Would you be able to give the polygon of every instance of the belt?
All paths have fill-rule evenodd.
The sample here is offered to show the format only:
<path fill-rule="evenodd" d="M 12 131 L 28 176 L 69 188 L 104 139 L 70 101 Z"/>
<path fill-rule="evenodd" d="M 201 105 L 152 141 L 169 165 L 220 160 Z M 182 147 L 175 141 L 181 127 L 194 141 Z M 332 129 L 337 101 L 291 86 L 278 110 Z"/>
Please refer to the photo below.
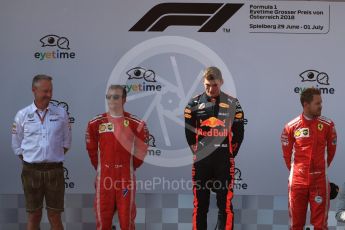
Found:
<path fill-rule="evenodd" d="M 34 163 L 30 163 L 23 161 L 23 165 L 26 167 L 34 169 L 42 170 L 46 170 L 60 168 L 64 167 L 62 162 L 50 162 Z"/>

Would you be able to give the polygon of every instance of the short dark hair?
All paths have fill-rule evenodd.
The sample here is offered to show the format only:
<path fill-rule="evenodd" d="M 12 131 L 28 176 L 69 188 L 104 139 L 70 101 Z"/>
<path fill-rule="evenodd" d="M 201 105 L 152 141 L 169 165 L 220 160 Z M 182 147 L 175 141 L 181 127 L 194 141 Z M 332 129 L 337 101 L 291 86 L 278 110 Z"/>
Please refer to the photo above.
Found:
<path fill-rule="evenodd" d="M 321 93 L 319 89 L 312 87 L 313 88 L 308 88 L 302 91 L 300 98 L 300 100 L 302 107 L 304 106 L 304 102 L 309 103 L 313 100 L 313 96 L 316 95 L 321 95 Z"/>
<path fill-rule="evenodd" d="M 110 90 L 114 90 L 118 89 L 122 90 L 122 98 L 126 99 L 127 95 L 127 92 L 124 86 L 115 84 L 114 85 L 110 85 L 108 88 L 108 92 Z"/>
<path fill-rule="evenodd" d="M 222 74 L 220 70 L 216 67 L 213 66 L 209 67 L 205 69 L 203 74 L 203 78 L 209 80 L 222 80 L 223 78 L 222 79 Z"/>
<path fill-rule="evenodd" d="M 39 74 L 35 76 L 34 77 L 32 81 L 32 87 L 36 87 L 38 82 L 41 80 L 47 80 L 52 81 L 52 77 L 44 74 Z"/>

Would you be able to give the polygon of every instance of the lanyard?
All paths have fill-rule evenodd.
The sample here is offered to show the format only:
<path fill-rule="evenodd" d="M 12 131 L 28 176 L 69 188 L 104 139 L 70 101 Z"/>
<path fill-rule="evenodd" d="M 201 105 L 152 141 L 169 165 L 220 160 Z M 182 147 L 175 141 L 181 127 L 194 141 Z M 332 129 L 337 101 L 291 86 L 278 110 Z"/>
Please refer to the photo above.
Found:
<path fill-rule="evenodd" d="M 44 120 L 48 111 L 47 109 L 46 109 L 44 114 L 42 118 L 40 114 L 38 111 L 39 110 L 36 110 L 36 114 L 37 114 L 41 122 L 42 125 L 44 122 Z"/>

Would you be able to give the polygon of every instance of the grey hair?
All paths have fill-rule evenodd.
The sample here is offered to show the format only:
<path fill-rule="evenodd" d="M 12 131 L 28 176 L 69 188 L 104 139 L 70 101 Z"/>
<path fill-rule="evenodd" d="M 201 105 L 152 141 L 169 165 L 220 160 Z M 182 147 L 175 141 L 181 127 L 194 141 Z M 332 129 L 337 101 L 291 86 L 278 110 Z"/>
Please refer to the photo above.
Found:
<path fill-rule="evenodd" d="M 39 74 L 35 76 L 34 77 L 32 81 L 32 87 L 36 87 L 39 81 L 41 80 L 45 80 L 52 81 L 52 77 L 44 74 Z"/>

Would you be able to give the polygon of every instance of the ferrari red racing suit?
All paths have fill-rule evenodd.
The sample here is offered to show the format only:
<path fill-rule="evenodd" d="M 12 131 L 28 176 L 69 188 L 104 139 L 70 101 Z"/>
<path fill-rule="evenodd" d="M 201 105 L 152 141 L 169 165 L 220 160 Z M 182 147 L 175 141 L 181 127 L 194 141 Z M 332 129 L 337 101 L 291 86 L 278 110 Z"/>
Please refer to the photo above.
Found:
<path fill-rule="evenodd" d="M 335 154 L 337 141 L 337 137 L 334 123 L 329 119 L 321 116 L 314 119 L 308 119 L 302 114 L 288 123 L 282 132 L 281 139 L 284 159 L 287 167 L 290 171 L 289 182 L 289 207 L 290 229 L 295 230 L 302 230 L 305 224 L 307 208 L 309 202 L 311 211 L 311 222 L 315 230 L 328 229 L 327 224 L 329 205 L 329 194 L 330 190 L 327 175 L 327 169 L 331 163 Z"/>
<path fill-rule="evenodd" d="M 147 151 L 147 147 L 148 131 L 144 122 L 130 114 L 125 112 L 123 116 L 119 117 L 113 117 L 106 113 L 100 115 L 89 121 L 86 134 L 86 145 L 92 165 L 97 169 L 96 186 L 96 194 L 94 202 L 94 206 L 96 214 L 96 222 L 98 230 L 107 230 L 111 229 L 113 216 L 116 210 L 118 211 L 119 222 L 122 230 L 130 230 L 135 229 L 135 218 L 136 214 L 135 197 L 135 176 L 134 171 L 142 164 Z"/>

